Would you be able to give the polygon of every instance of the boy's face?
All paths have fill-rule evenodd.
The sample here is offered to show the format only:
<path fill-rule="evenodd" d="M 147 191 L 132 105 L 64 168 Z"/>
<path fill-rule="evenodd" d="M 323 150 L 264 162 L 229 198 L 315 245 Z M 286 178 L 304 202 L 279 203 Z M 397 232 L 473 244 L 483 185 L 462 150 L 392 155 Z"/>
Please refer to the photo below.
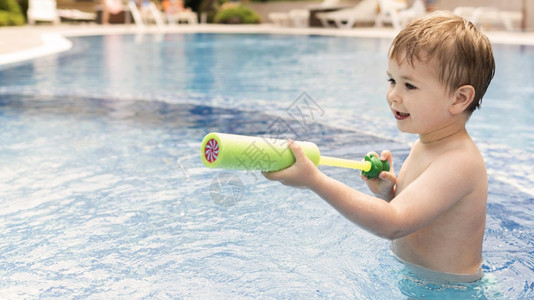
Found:
<path fill-rule="evenodd" d="M 450 121 L 449 105 L 453 96 L 438 80 L 436 68 L 437 60 L 432 59 L 424 63 L 414 59 L 413 67 L 404 59 L 399 62 L 396 58 L 390 58 L 388 62 L 388 69 L 387 71 L 389 84 L 386 96 L 392 112 L 396 119 L 398 129 L 403 132 L 418 134 L 422 136 L 446 127 Z M 402 52 L 400 57 L 405 58 Z"/>

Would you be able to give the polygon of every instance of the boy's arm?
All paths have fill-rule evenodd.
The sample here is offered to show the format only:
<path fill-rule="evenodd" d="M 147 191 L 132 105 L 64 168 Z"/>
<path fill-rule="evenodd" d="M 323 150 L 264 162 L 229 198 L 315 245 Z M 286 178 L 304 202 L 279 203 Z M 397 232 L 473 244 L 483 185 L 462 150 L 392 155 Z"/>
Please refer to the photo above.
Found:
<path fill-rule="evenodd" d="M 299 146 L 294 143 L 289 146 L 296 159 L 295 165 L 281 171 L 263 174 L 269 179 L 279 181 L 286 185 L 308 187 L 325 200 L 348 219 L 374 234 L 390 239 L 395 239 L 409 234 L 421 228 L 430 223 L 447 210 L 469 192 L 471 182 L 460 175 L 468 170 L 451 170 L 450 161 L 435 162 L 389 203 L 353 189 L 340 182 L 321 173 L 305 155 Z"/>

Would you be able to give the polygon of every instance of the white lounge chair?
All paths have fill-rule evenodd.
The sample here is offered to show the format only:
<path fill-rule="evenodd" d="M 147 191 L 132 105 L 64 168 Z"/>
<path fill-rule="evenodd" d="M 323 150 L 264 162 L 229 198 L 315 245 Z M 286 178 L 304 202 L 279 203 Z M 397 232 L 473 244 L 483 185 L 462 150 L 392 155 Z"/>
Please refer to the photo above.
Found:
<path fill-rule="evenodd" d="M 289 14 L 284 12 L 273 12 L 268 14 L 268 18 L 275 26 L 288 27 L 290 24 Z"/>
<path fill-rule="evenodd" d="M 309 20 L 310 14 L 309 10 L 305 9 L 292 9 L 288 13 L 282 12 L 274 12 L 268 14 L 268 18 L 272 21 L 274 25 L 284 27 L 291 27 L 289 26 L 298 27 L 308 27 Z"/>
<path fill-rule="evenodd" d="M 55 24 L 60 24 L 60 18 L 57 12 L 57 5 L 55 0 L 29 0 L 28 4 L 28 8 L 27 15 L 28 23 L 33 25 L 37 21 L 42 21 L 51 22 Z"/>
<path fill-rule="evenodd" d="M 153 2 L 149 2 L 146 6 L 142 6 L 139 10 L 135 1 L 131 0 L 128 4 L 129 9 L 139 30 L 145 30 L 145 24 L 153 20 L 158 27 L 164 27 L 164 22 L 161 13 L 157 8 Z"/>
<path fill-rule="evenodd" d="M 291 22 L 293 27 L 301 28 L 306 27 L 308 27 L 309 20 L 310 14 L 309 10 L 305 9 L 294 9 L 289 11 L 288 15 L 290 22 Z"/>
<path fill-rule="evenodd" d="M 479 26 L 486 25 L 492 26 L 501 24 L 500 13 L 499 9 L 492 7 L 477 7 L 473 12 L 470 19 L 472 23 Z"/>
<path fill-rule="evenodd" d="M 316 17 L 319 19 L 324 27 L 328 27 L 330 22 L 334 22 L 338 28 L 352 28 L 356 22 L 367 22 L 371 23 L 375 22 L 377 15 L 377 11 L 378 5 L 377 0 L 363 0 L 355 6 L 351 8 L 343 9 L 331 12 L 321 13 L 317 13 Z"/>
<path fill-rule="evenodd" d="M 166 6 L 164 6 L 164 13 L 168 23 L 171 24 L 178 24 L 182 23 L 193 24 L 198 24 L 198 13 L 194 12 L 189 8 L 184 8 L 184 2 L 180 0 L 170 0 Z"/>
<path fill-rule="evenodd" d="M 522 16 L 521 12 L 517 11 L 502 11 L 497 8 L 493 7 L 473 7 L 461 6 L 454 9 L 453 13 L 462 17 L 472 22 L 475 26 L 480 27 L 486 26 L 503 25 L 506 30 L 510 31 L 514 31 L 514 23 L 520 23 L 522 20 Z"/>
<path fill-rule="evenodd" d="M 467 20 L 471 20 L 474 10 L 475 12 L 475 7 L 467 6 L 458 6 L 453 10 L 453 14 L 460 16 Z"/>
<path fill-rule="evenodd" d="M 521 23 L 523 19 L 523 14 L 519 11 L 501 11 L 500 13 L 500 17 L 506 30 L 510 31 L 514 31 L 515 29 L 514 23 L 516 23 L 521 24 Z M 518 29 L 520 26 L 519 24 Z"/>
<path fill-rule="evenodd" d="M 186 23 L 191 25 L 192 24 L 198 24 L 198 16 L 196 12 L 190 11 L 182 11 L 184 12 L 179 12 L 172 14 L 166 14 L 167 20 L 169 24 L 175 24 Z"/>
<path fill-rule="evenodd" d="M 421 0 L 415 0 L 410 8 L 398 11 L 398 20 L 399 22 L 398 27 L 399 29 L 407 25 L 410 21 L 414 19 L 425 15 L 426 13 L 426 8 L 425 3 Z"/>
<path fill-rule="evenodd" d="M 339 0 L 323 0 L 320 5 L 322 7 L 328 8 L 329 7 L 334 7 L 338 5 L 339 5 Z"/>
<path fill-rule="evenodd" d="M 514 29 L 513 22 L 521 22 L 522 18 L 521 12 L 507 11 L 502 11 L 494 7 L 477 7 L 473 12 L 471 18 L 471 22 L 477 26 L 490 25 L 503 25 L 505 29 L 509 31 L 513 31 Z"/>
<path fill-rule="evenodd" d="M 409 22 L 413 19 L 417 18 L 426 14 L 426 6 L 422 0 L 415 0 L 410 8 L 406 8 L 406 2 L 401 1 L 389 0 L 379 0 L 380 8 L 380 12 L 377 18 L 376 25 L 378 27 L 383 26 L 383 24 L 387 22 L 391 23 L 394 29 L 399 30 L 403 27 Z"/>
<path fill-rule="evenodd" d="M 83 22 L 94 22 L 96 19 L 96 13 L 91 13 L 85 12 L 75 9 L 58 9 L 57 12 L 60 18 L 64 20 L 70 21 Z"/>
<path fill-rule="evenodd" d="M 274 25 L 284 27 L 308 27 L 310 24 L 310 9 L 315 9 L 319 8 L 324 9 L 328 9 L 330 8 L 335 9 L 335 7 L 339 6 L 339 0 L 324 0 L 318 5 L 312 5 L 308 6 L 308 9 L 293 9 L 288 12 L 273 12 L 268 14 L 268 18 Z"/>
<path fill-rule="evenodd" d="M 376 19 L 375 27 L 382 27 L 386 23 L 391 23 L 396 30 L 400 30 L 401 24 L 399 17 L 399 11 L 407 8 L 406 1 L 386 0 L 378 0 L 380 9 L 380 11 Z"/>

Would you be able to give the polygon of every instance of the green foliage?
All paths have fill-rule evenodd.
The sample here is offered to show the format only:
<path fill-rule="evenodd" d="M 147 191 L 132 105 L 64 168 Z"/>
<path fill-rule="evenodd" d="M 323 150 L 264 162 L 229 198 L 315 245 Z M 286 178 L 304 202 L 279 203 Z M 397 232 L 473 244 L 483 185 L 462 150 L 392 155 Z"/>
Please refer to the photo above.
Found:
<path fill-rule="evenodd" d="M 16 13 L 21 13 L 21 9 L 16 0 L 0 0 L 0 10 Z"/>
<path fill-rule="evenodd" d="M 215 15 L 214 20 L 215 23 L 232 24 L 257 24 L 261 22 L 261 19 L 259 15 L 249 8 L 245 6 L 241 5 L 237 5 L 237 6 L 224 9 L 221 10 Z"/>
<path fill-rule="evenodd" d="M 228 2 L 228 0 L 196 0 L 201 2 L 200 3 L 197 8 L 197 11 L 201 12 L 206 14 L 208 23 L 213 23 L 214 18 L 217 12 L 223 4 Z M 194 6 L 192 10 L 195 10 Z M 190 0 L 193 1 L 195 0 Z"/>
<path fill-rule="evenodd" d="M 17 0 L 20 7 L 21 11 L 23 14 L 26 19 L 27 17 L 27 12 L 29 5 L 29 1 L 27 0 Z"/>
<path fill-rule="evenodd" d="M 16 0 L 0 0 L 0 26 L 21 25 L 25 24 L 25 19 L 18 4 Z"/>

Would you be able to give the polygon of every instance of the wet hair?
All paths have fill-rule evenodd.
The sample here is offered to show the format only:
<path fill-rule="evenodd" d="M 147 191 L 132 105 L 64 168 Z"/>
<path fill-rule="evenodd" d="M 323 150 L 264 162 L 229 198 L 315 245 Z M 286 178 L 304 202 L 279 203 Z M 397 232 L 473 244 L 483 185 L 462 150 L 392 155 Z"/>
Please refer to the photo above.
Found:
<path fill-rule="evenodd" d="M 405 61 L 412 66 L 416 60 L 424 64 L 435 58 L 437 62 L 437 72 L 438 78 L 448 92 L 453 93 L 461 86 L 466 85 L 474 86 L 475 94 L 473 101 L 466 110 L 469 115 L 480 106 L 483 97 L 495 73 L 495 63 L 491 45 L 487 37 L 483 34 L 470 22 L 458 16 L 445 12 L 436 12 L 410 22 L 395 38 L 389 50 L 389 58 L 397 60 L 400 64 Z"/>

